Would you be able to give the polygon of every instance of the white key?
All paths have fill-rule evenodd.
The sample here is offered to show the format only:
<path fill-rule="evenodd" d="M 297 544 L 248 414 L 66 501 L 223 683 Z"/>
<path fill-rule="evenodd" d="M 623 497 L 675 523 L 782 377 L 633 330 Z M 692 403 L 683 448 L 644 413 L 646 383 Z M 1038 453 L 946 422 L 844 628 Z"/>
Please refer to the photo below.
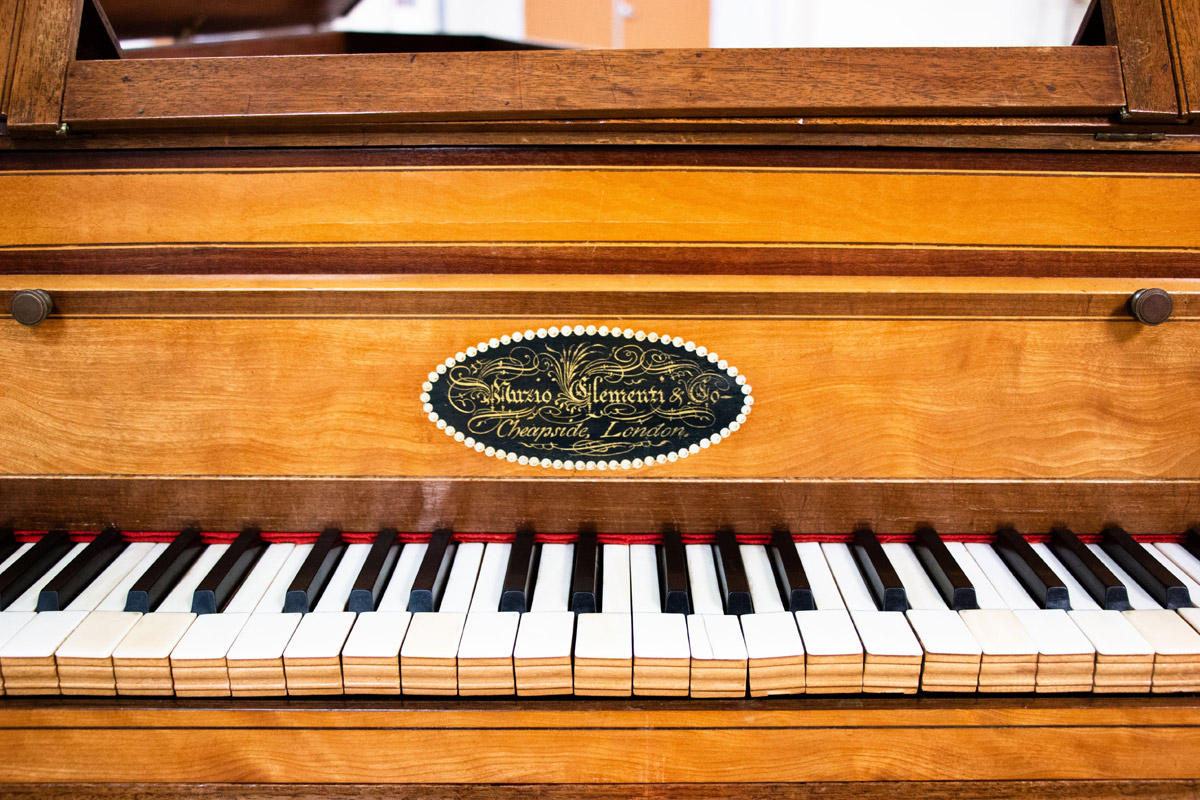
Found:
<path fill-rule="evenodd" d="M 469 609 L 484 551 L 484 542 L 470 542 L 457 545 L 438 609 L 438 613 L 466 613 Z"/>
<path fill-rule="evenodd" d="M 413 614 L 401 650 L 401 658 L 444 659 L 452 659 L 456 658 L 467 616 L 465 612 L 421 612 Z"/>
<path fill-rule="evenodd" d="M 372 547 L 369 543 L 348 544 L 333 574 L 313 609 L 317 613 L 345 613 L 350 593 L 361 569 Z"/>
<path fill-rule="evenodd" d="M 298 659 L 335 658 L 340 654 L 357 615 L 352 612 L 339 612 L 327 611 L 319 613 L 315 611 L 303 616 L 283 652 L 285 660 Z"/>
<path fill-rule="evenodd" d="M 1060 609 L 1036 609 L 1011 611 L 1033 642 L 1039 655 L 1058 656 L 1095 654 L 1095 648 L 1084 634 L 1071 620 L 1067 612 Z"/>
<path fill-rule="evenodd" d="M 602 571 L 603 581 L 601 601 L 601 611 L 608 613 L 631 613 L 630 560 L 630 546 L 604 544 L 603 549 L 603 562 Z"/>
<path fill-rule="evenodd" d="M 1013 611 L 1001 609 L 961 610 L 960 616 L 982 649 L 983 654 L 989 656 L 1019 656 L 1024 655 L 1035 657 L 1038 652 L 1035 642 L 1022 625 Z"/>
<path fill-rule="evenodd" d="M 273 612 L 280 613 L 284 606 L 288 589 L 312 549 L 312 544 L 295 545 L 281 568 L 269 585 L 258 604 L 254 609 L 255 613 Z"/>
<path fill-rule="evenodd" d="M 231 598 L 222 613 L 249 613 L 254 611 L 295 548 L 293 543 L 275 543 L 268 545 L 240 586 Z"/>
<path fill-rule="evenodd" d="M 845 606 L 833 574 L 830 570 L 820 544 L 816 542 L 797 542 L 796 549 L 812 591 L 817 610 L 844 610 Z"/>
<path fill-rule="evenodd" d="M 1200 562 L 1184 545 L 1177 543 L 1159 543 L 1153 547 L 1166 555 L 1178 567 L 1181 572 L 1189 577 L 1195 582 L 1200 582 Z M 1200 603 L 1200 597 L 1192 596 L 1193 603 Z"/>
<path fill-rule="evenodd" d="M 0 659 L 19 658 L 50 658 L 63 642 L 88 615 L 87 611 L 46 611 L 37 613 L 32 620 L 18 629 L 0 649 Z"/>
<path fill-rule="evenodd" d="M 34 542 L 27 542 L 21 544 L 10 556 L 0 563 L 0 574 L 6 570 L 18 560 L 29 550 L 34 546 Z"/>
<path fill-rule="evenodd" d="M 945 542 L 946 546 L 951 555 L 976 590 L 976 599 L 980 609 L 1008 608 L 988 577 L 968 551 L 963 542 Z"/>
<path fill-rule="evenodd" d="M 237 637 L 251 616 L 249 612 L 227 612 L 199 615 L 172 651 L 171 655 L 172 663 L 187 660 L 212 660 L 225 658 Z"/>
<path fill-rule="evenodd" d="M 1200 635 L 1179 615 L 1173 611 L 1159 610 L 1133 610 L 1122 612 L 1123 615 L 1154 649 L 1156 654 L 1165 656 L 1200 655 Z"/>
<path fill-rule="evenodd" d="M 129 590 L 168 547 L 168 543 L 144 543 L 133 543 L 125 552 L 140 545 L 146 545 L 136 563 L 110 589 L 97 605 L 95 609 L 63 643 L 55 655 L 65 658 L 110 658 L 117 647 L 143 615 L 138 612 L 125 612 L 124 608 Z M 94 587 L 94 582 L 77 600 L 81 599 Z"/>
<path fill-rule="evenodd" d="M 514 653 L 514 660 L 536 660 L 570 658 L 575 626 L 575 614 L 568 611 L 558 612 L 531 612 L 521 615 Z"/>
<path fill-rule="evenodd" d="M 547 543 L 541 545 L 541 550 L 537 577 L 530 611 L 567 611 L 572 579 L 574 544 L 566 543 Z"/>
<path fill-rule="evenodd" d="M 821 550 L 834 577 L 846 608 L 851 611 L 877 611 L 878 609 L 862 578 L 859 568 L 848 545 L 840 543 L 821 543 Z"/>
<path fill-rule="evenodd" d="M 920 610 L 946 610 L 948 607 L 920 562 L 912 547 L 905 543 L 890 542 L 880 545 L 905 589 L 910 608 Z M 941 638 L 948 636 L 951 629 L 955 630 L 953 623 L 945 622 L 951 627 L 932 635 L 937 635 Z M 926 622 L 927 626 L 939 623 Z M 949 645 L 951 639 L 944 639 Z M 936 619 L 933 615 L 928 620 Z"/>
<path fill-rule="evenodd" d="M 576 628 L 575 659 L 592 659 L 631 660 L 633 655 L 632 646 L 632 619 L 629 613 L 605 612 L 577 614 Z"/>
<path fill-rule="evenodd" d="M 648 612 L 634 612 L 632 616 L 633 644 L 633 658 L 638 659 L 678 659 L 686 663 L 691 656 L 685 615 Z"/>
<path fill-rule="evenodd" d="M 784 611 L 781 597 L 766 547 L 755 545 L 738 545 L 750 592 L 755 614 L 764 614 Z"/>
<path fill-rule="evenodd" d="M 1164 552 L 1154 545 L 1145 545 L 1145 549 L 1188 589 L 1189 597 L 1193 603 L 1200 602 L 1200 585 L 1183 569 Z"/>
<path fill-rule="evenodd" d="M 884 658 L 897 657 L 922 658 L 923 651 L 903 613 L 872 610 L 851 610 L 850 614 L 866 655 Z"/>
<path fill-rule="evenodd" d="M 161 612 L 144 613 L 114 650 L 112 656 L 114 661 L 132 659 L 167 659 L 197 615 L 190 612 Z"/>
<path fill-rule="evenodd" d="M 662 612 L 659 588 L 658 561 L 656 547 L 652 545 L 641 544 L 629 546 L 629 575 L 632 612 Z M 606 604 L 604 610 L 609 610 Z"/>
<path fill-rule="evenodd" d="M 734 615 L 716 614 L 688 615 L 688 626 L 693 658 L 726 661 L 745 661 L 748 657 L 745 641 L 738 618 Z"/>
<path fill-rule="evenodd" d="M 154 550 L 154 544 L 147 542 L 133 542 L 128 545 L 109 566 L 93 579 L 91 583 L 67 606 L 65 610 L 94 610 L 123 580 L 144 559 Z"/>
<path fill-rule="evenodd" d="M 1162 606 L 1149 595 L 1132 577 L 1119 566 L 1099 544 L 1088 544 L 1088 548 L 1100 558 L 1120 582 L 1126 586 L 1130 604 L 1133 609 L 1150 610 L 1162 609 Z"/>
<path fill-rule="evenodd" d="M 1002 599 L 1005 607 L 1011 610 L 1038 609 L 1038 605 L 1022 586 L 992 546 L 984 543 L 967 543 L 965 547 Z"/>
<path fill-rule="evenodd" d="M 94 610 L 110 612 L 124 612 L 129 591 L 149 568 L 154 564 L 162 553 L 169 547 L 169 542 L 154 543 L 146 554 L 103 599 Z"/>
<path fill-rule="evenodd" d="M 229 544 L 214 544 L 205 548 L 197 559 L 167 596 L 163 600 L 157 609 L 152 609 L 151 613 L 191 613 L 193 595 L 195 590 L 220 558 L 229 548 Z"/>
<path fill-rule="evenodd" d="M 460 663 L 464 660 L 485 659 L 504 659 L 512 657 L 521 616 L 518 612 L 499 612 L 494 611 L 467 614 L 458 649 L 458 656 Z"/>
<path fill-rule="evenodd" d="M 944 608 L 940 609 L 915 608 L 906 612 L 906 616 L 926 654 L 961 656 L 981 656 L 984 651 L 958 612 Z"/>
<path fill-rule="evenodd" d="M 277 609 L 273 611 L 257 611 L 251 614 L 234 642 L 230 647 L 226 657 L 228 662 L 247 661 L 277 660 L 281 659 L 289 641 L 304 615 L 297 613 L 283 613 Z M 300 545 L 297 549 L 311 545 Z M 282 598 L 278 607 L 282 609 Z M 264 603 L 269 598 L 264 597 Z"/>
<path fill-rule="evenodd" d="M 412 587 L 428 546 L 427 542 L 404 544 L 391 577 L 376 610 L 392 612 L 406 612 Z"/>
<path fill-rule="evenodd" d="M 1100 607 L 1081 584 L 1074 577 L 1065 565 L 1060 561 L 1047 544 L 1043 543 L 1031 543 L 1032 549 L 1039 555 L 1066 586 L 1068 593 L 1068 601 L 1072 609 L 1099 609 Z"/>
<path fill-rule="evenodd" d="M 212 660 L 225 658 L 234 642 L 272 582 L 295 547 L 292 543 L 275 543 L 267 546 L 223 611 L 219 613 L 199 615 L 170 655 L 173 662 L 187 660 Z"/>
<path fill-rule="evenodd" d="M 748 659 L 803 658 L 805 651 L 795 618 L 791 612 L 781 611 L 743 615 L 740 619 Z"/>
<path fill-rule="evenodd" d="M 503 591 L 503 584 L 512 547 L 511 543 L 497 543 L 493 542 L 486 545 L 470 607 L 470 613 L 483 613 L 497 612 Z M 541 575 L 539 570 L 538 584 L 534 594 L 534 609 L 537 609 L 541 583 Z M 547 546 L 543 545 L 543 558 Z M 551 595 L 547 592 L 547 603 Z"/>
<path fill-rule="evenodd" d="M 720 615 L 724 612 L 711 544 L 687 544 L 685 548 L 690 593 L 694 614 Z"/>
<path fill-rule="evenodd" d="M 110 658 L 117 647 L 143 615 L 139 612 L 107 611 L 96 610 L 90 613 L 66 639 L 54 654 L 60 658 L 80 658 L 97 659 Z"/>
<path fill-rule="evenodd" d="M 38 597 L 42 589 L 77 556 L 87 547 L 87 543 L 76 543 L 45 573 L 38 579 L 5 610 L 8 611 L 36 611 Z"/>
<path fill-rule="evenodd" d="M 0 648 L 15 635 L 18 631 L 35 618 L 37 612 L 12 612 L 6 611 L 0 613 Z"/>
<path fill-rule="evenodd" d="M 1099 654 L 1109 656 L 1152 656 L 1155 650 L 1146 640 L 1120 612 L 1103 610 L 1075 610 L 1068 612 L 1071 619 L 1080 629 L 1093 645 Z"/>
<path fill-rule="evenodd" d="M 342 658 L 356 658 L 373 659 L 398 658 L 400 649 L 412 617 L 411 612 L 381 612 L 377 611 L 359 614 L 342 650 Z"/>
<path fill-rule="evenodd" d="M 839 608 L 819 609 L 795 612 L 795 617 L 807 654 L 813 657 L 851 655 L 862 655 L 863 649 L 849 612 Z"/>

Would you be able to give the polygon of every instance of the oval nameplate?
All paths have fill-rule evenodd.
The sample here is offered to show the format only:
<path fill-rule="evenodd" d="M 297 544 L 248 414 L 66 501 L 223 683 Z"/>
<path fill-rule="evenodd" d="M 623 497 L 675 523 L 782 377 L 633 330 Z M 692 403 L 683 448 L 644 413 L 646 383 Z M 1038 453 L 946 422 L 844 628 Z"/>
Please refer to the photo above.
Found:
<path fill-rule="evenodd" d="M 522 331 L 480 343 L 447 359 L 429 374 L 421 395 L 424 411 L 448 436 L 481 453 L 512 462 L 565 469 L 624 469 L 677 461 L 719 442 L 743 425 L 754 401 L 746 378 L 716 354 L 681 338 L 627 329 L 579 326 Z"/>

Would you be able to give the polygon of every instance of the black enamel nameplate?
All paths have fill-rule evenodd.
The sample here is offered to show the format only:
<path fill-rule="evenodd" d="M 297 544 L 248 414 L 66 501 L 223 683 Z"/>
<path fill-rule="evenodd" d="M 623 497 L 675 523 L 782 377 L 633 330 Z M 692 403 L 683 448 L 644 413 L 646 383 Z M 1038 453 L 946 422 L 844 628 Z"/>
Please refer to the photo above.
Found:
<path fill-rule="evenodd" d="M 430 373 L 420 399 L 430 420 L 456 441 L 485 455 L 522 464 L 570 469 L 625 469 L 672 462 L 700 453 L 736 432 L 749 415 L 753 400 L 747 379 L 718 355 L 691 341 L 633 330 L 574 326 L 512 333 L 483 342 L 447 358 Z"/>

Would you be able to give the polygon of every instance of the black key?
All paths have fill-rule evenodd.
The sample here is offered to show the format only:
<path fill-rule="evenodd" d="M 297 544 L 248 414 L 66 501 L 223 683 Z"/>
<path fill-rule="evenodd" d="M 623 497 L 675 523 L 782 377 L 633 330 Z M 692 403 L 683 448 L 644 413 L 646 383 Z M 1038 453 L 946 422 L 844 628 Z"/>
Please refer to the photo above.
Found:
<path fill-rule="evenodd" d="M 200 614 L 216 613 L 222 610 L 263 552 L 265 545 L 257 528 L 249 527 L 242 531 L 194 590 L 191 609 L 193 613 Z"/>
<path fill-rule="evenodd" d="M 531 601 L 536 578 L 538 550 L 535 546 L 535 535 L 532 530 L 524 529 L 518 531 L 512 546 L 503 585 L 499 611 L 526 613 Z"/>
<path fill-rule="evenodd" d="M 691 610 L 690 596 L 688 590 L 686 556 L 680 532 L 672 528 L 663 531 L 663 541 L 659 551 L 659 578 L 662 595 L 662 608 L 665 613 L 689 614 Z"/>
<path fill-rule="evenodd" d="M 1184 547 L 1195 557 L 1200 559 L 1200 527 L 1193 527 L 1187 531 Z"/>
<path fill-rule="evenodd" d="M 907 611 L 909 607 L 906 590 L 894 570 L 874 533 L 869 530 L 857 530 L 854 535 L 854 553 L 865 582 L 870 589 L 879 608 L 884 611 Z"/>
<path fill-rule="evenodd" d="M 20 543 L 16 541 L 14 530 L 10 527 L 8 528 L 0 529 L 0 564 L 6 560 L 20 547 Z"/>
<path fill-rule="evenodd" d="M 1036 602 L 1044 608 L 1070 610 L 1068 590 L 1063 582 L 1044 561 L 1024 538 L 1011 527 L 998 530 L 994 546 L 1001 558 Z"/>
<path fill-rule="evenodd" d="M 183 530 L 135 583 L 127 595 L 125 611 L 148 613 L 156 608 L 197 559 L 205 547 L 201 539 L 201 531 L 193 527 Z"/>
<path fill-rule="evenodd" d="M 20 596 L 62 559 L 73 545 L 66 530 L 56 530 L 48 532 L 0 575 L 0 610 L 6 609 Z"/>
<path fill-rule="evenodd" d="M 1193 606 L 1188 590 L 1181 580 L 1150 554 L 1122 528 L 1114 526 L 1104 530 L 1101 546 L 1123 570 L 1127 572 L 1153 599 L 1164 607 L 1171 610 Z"/>
<path fill-rule="evenodd" d="M 398 533 L 393 527 L 379 531 L 356 579 L 348 599 L 347 611 L 358 613 L 374 611 L 377 607 L 392 573 L 400 550 L 400 546 L 393 546 Z"/>
<path fill-rule="evenodd" d="M 812 591 L 795 547 L 794 539 L 789 531 L 780 529 L 774 531 L 769 552 L 785 606 L 791 611 L 816 610 L 815 602 Z"/>
<path fill-rule="evenodd" d="M 408 607 L 409 612 L 433 612 L 440 601 L 442 591 L 455 548 L 451 542 L 452 532 L 448 529 L 437 529 L 433 533 L 411 589 Z"/>
<path fill-rule="evenodd" d="M 934 584 L 945 601 L 955 611 L 961 610 L 978 609 L 978 605 L 975 588 L 971 583 L 938 534 L 931 528 L 919 528 L 915 533 L 914 551 Z"/>
<path fill-rule="evenodd" d="M 345 550 L 345 546 L 341 539 L 341 531 L 336 528 L 327 528 L 322 533 L 312 548 L 292 582 L 285 596 L 284 613 L 309 613 L 319 600 Z"/>
<path fill-rule="evenodd" d="M 601 549 L 597 544 L 596 531 L 588 526 L 580 529 L 575 548 L 575 556 L 569 609 L 576 613 L 595 613 L 599 610 L 598 600 L 600 583 L 602 575 L 602 564 Z"/>
<path fill-rule="evenodd" d="M 1095 602 L 1105 609 L 1121 611 L 1131 609 L 1127 589 L 1096 554 L 1072 532 L 1066 528 L 1056 528 L 1051 531 L 1050 547 L 1058 558 L 1085 589 Z"/>
<path fill-rule="evenodd" d="M 93 541 L 60 572 L 43 587 L 38 597 L 37 611 L 52 611 L 64 609 L 104 570 L 116 559 L 127 546 L 118 529 L 109 527 L 99 533 Z"/>
<path fill-rule="evenodd" d="M 717 532 L 717 545 L 714 550 L 716 569 L 725 610 L 727 615 L 740 615 L 753 613 L 753 605 L 746 576 L 737 541 L 732 530 L 722 529 Z"/>

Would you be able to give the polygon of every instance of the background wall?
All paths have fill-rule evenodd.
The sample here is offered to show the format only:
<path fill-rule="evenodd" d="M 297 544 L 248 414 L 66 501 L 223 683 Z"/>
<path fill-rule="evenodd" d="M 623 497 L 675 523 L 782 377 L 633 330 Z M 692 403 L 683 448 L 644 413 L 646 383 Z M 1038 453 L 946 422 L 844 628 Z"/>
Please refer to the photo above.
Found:
<path fill-rule="evenodd" d="M 716 47 L 967 46 L 1021 46 L 1070 44 L 1090 0 L 363 0 L 350 14 L 334 23 L 338 29 L 428 33 L 477 34 L 565 46 L 599 48 Z"/>

